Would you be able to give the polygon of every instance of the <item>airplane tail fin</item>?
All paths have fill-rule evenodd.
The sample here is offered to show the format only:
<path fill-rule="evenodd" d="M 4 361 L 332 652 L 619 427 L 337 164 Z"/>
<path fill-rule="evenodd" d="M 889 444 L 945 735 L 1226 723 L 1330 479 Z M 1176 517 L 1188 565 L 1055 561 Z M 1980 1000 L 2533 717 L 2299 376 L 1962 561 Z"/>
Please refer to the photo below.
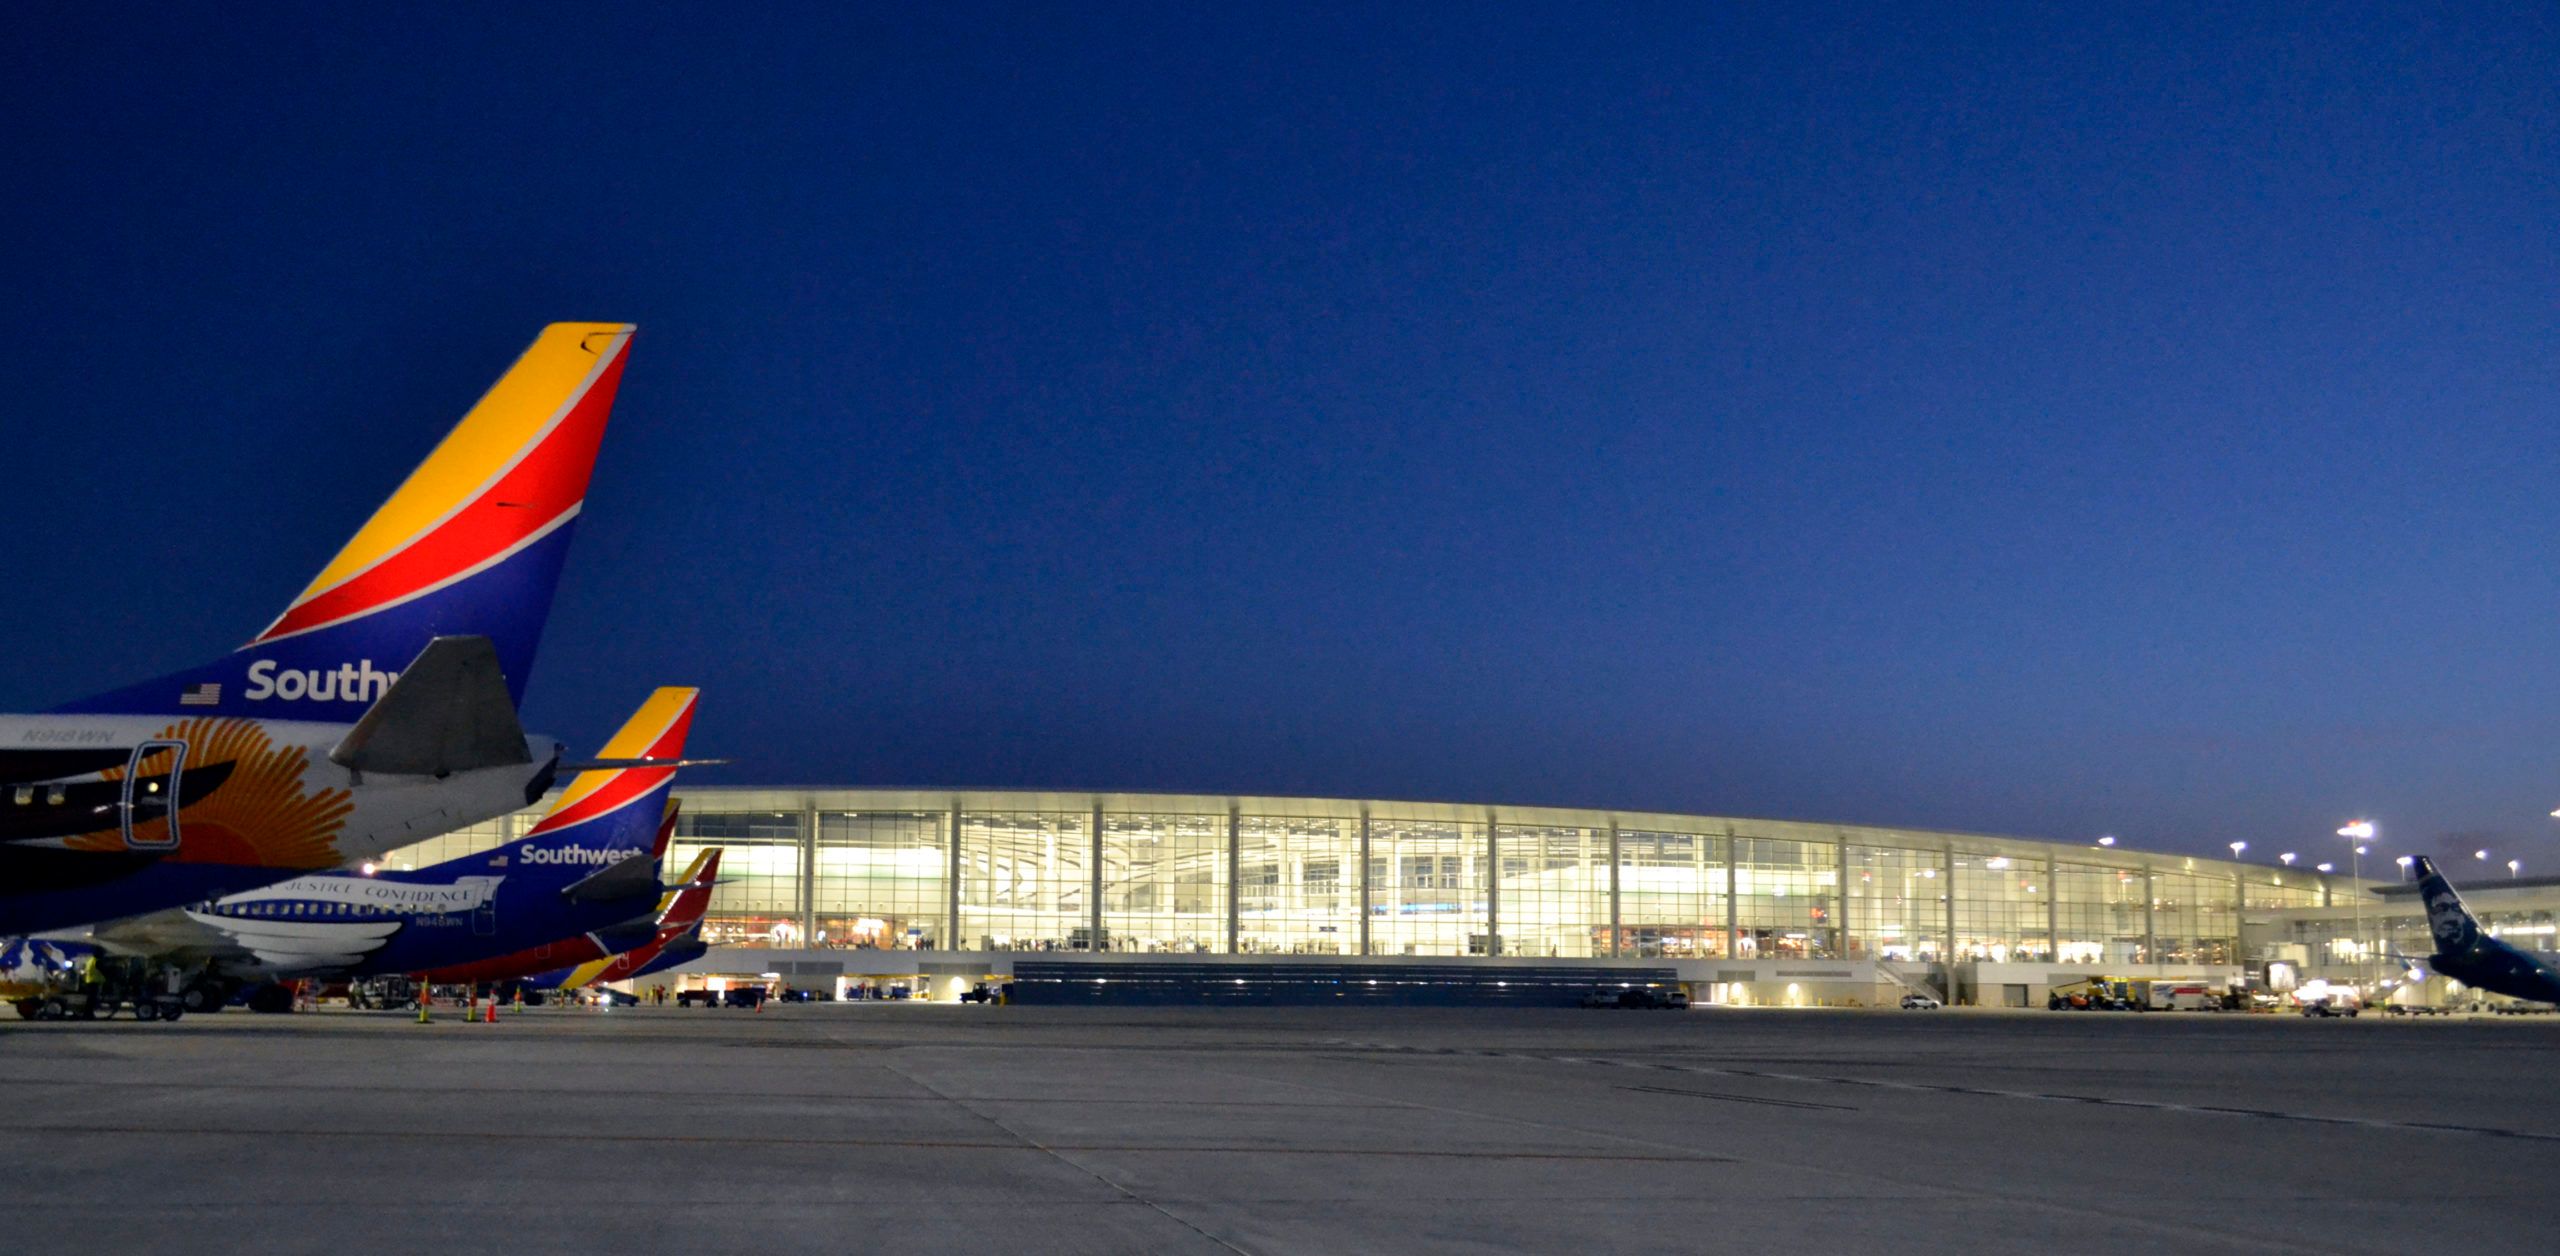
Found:
<path fill-rule="evenodd" d="M 683 929 L 698 927 L 706 914 L 715 885 L 723 848 L 713 847 L 698 854 L 659 918 L 659 927 Z"/>
<path fill-rule="evenodd" d="M 580 771 L 545 816 L 521 838 L 500 848 L 449 861 L 446 870 L 505 869 L 510 888 L 563 889 L 583 899 L 657 893 L 657 866 L 671 832 L 673 766 L 638 766 Z M 605 745 L 605 754 L 616 759 L 679 760 L 698 702 L 699 690 L 668 686 L 654 691 Z M 353 740 L 365 733 L 362 724 L 348 738 Z"/>
<path fill-rule="evenodd" d="M 537 838 L 613 819 L 626 845 L 634 849 L 661 849 L 661 831 L 673 817 L 667 802 L 676 770 L 672 763 L 680 760 L 700 696 L 698 688 L 664 687 L 656 689 L 599 751 L 599 759 L 646 762 L 641 766 L 600 768 L 580 772 L 528 837 Z"/>
<path fill-rule="evenodd" d="M 616 982 L 699 959 L 710 948 L 701 943 L 701 916 L 712 904 L 712 885 L 719 883 L 719 846 L 694 856 L 694 864 L 684 870 L 684 881 L 666 895 L 666 904 L 644 937 L 620 928 L 591 934 L 599 945 L 614 950 L 614 954 L 526 979 L 524 984 L 537 990 L 571 990 L 598 982 Z M 668 807 L 668 824 L 676 824 L 676 813 Z"/>
<path fill-rule="evenodd" d="M 60 713 L 248 716 L 352 723 L 393 685 L 399 667 L 440 636 L 481 636 L 491 641 L 511 706 L 520 702 L 622 372 L 630 325 L 562 322 L 545 328 L 528 349 L 273 623 L 233 654 L 210 663 L 55 708 Z"/>
<path fill-rule="evenodd" d="M 2458 893 L 2428 857 L 2418 856 L 2413 858 L 2413 869 L 2438 955 L 2450 955 L 2469 950 L 2481 936 L 2478 923 L 2464 905 Z"/>

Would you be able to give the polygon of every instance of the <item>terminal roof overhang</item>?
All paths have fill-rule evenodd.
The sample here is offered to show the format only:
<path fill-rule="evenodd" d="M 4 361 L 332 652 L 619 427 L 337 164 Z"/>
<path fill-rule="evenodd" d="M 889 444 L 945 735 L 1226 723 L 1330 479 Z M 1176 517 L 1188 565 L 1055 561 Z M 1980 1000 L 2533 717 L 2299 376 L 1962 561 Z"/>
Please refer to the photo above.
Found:
<path fill-rule="evenodd" d="M 1080 813 L 1223 815 L 1232 810 L 1244 815 L 1384 821 L 1482 823 L 1521 827 L 1618 829 L 1828 843 L 1836 842 L 2057 861 L 2084 867 L 2245 875 L 2258 884 L 2352 884 L 2349 877 L 2304 869 L 2142 849 L 2122 843 L 2111 846 L 1942 830 L 1629 810 L 1343 798 L 1117 791 L 823 786 L 685 786 L 680 780 L 675 791 L 696 807 L 711 804 L 738 811 L 850 810 L 940 812 L 947 810 Z"/>

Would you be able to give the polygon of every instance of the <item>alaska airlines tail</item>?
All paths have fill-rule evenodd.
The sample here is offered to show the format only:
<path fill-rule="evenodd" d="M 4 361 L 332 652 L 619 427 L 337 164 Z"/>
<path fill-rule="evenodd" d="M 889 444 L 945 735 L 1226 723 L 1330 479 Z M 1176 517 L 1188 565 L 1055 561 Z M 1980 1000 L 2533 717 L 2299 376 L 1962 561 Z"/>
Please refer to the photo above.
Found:
<path fill-rule="evenodd" d="M 2469 951 L 2481 936 L 2479 926 L 2449 882 L 2426 856 L 2414 856 L 2413 867 L 2437 952 L 2443 955 L 2454 955 Z"/>
<path fill-rule="evenodd" d="M 663 856 L 676 817 L 671 792 L 675 767 L 604 768 L 580 773 L 541 821 L 521 839 L 495 852 L 481 852 L 438 866 L 464 872 L 505 867 L 511 885 L 540 884 L 566 889 L 600 878 L 628 863 L 628 877 L 641 892 L 657 893 L 656 860 Z M 698 702 L 698 689 L 666 686 L 655 691 L 600 750 L 600 759 L 679 762 Z"/>
<path fill-rule="evenodd" d="M 2442 976 L 2481 990 L 2520 999 L 2560 1004 L 2560 968 L 2541 956 L 2531 954 L 2485 932 L 2464 905 L 2456 891 L 2429 858 L 2413 858 L 2413 867 L 2437 952 L 2426 959 L 2426 965 Z"/>
<path fill-rule="evenodd" d="M 221 715 L 352 723 L 389 689 L 394 678 L 438 636 L 483 636 L 493 642 L 509 695 L 519 705 L 624 366 L 631 325 L 599 323 L 551 324 L 280 616 L 253 640 L 221 660 L 54 708 L 62 714 Z"/>

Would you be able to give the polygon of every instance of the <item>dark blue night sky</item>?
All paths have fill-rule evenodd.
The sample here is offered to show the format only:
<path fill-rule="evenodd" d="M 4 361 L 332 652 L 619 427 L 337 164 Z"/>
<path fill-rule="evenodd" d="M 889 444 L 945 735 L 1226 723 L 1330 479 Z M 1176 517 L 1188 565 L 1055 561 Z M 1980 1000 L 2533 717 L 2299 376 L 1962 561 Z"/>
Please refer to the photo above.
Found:
<path fill-rule="evenodd" d="M 2560 20 L 2549 7 L 2250 6 L 2131 11 L 1506 6 L 964 6 L 949 12 L 646 6 L 378 10 L 54 5 L 0 17 L 0 377 L 7 385 L 0 708 L 35 709 L 220 653 L 263 627 L 547 320 L 626 319 L 642 327 L 529 701 L 529 723 L 592 745 L 655 683 L 706 686 L 696 748 L 739 761 L 700 780 L 1243 791 L 1643 807 L 2125 840 L 2168 849 L 2338 849 L 2337 824 L 2372 813 L 2389 852 L 2493 845 L 2560 872 L 2560 356 Z"/>

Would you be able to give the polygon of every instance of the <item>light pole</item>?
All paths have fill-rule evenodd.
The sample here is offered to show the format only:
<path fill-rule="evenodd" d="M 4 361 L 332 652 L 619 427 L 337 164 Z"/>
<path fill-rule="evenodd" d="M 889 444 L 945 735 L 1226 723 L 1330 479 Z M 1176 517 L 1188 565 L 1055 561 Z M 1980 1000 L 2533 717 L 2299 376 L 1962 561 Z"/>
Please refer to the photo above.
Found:
<path fill-rule="evenodd" d="M 2512 859 L 2508 861 L 2507 866 L 2510 872 L 2511 879 L 2515 879 L 2520 874 L 2520 860 Z"/>
<path fill-rule="evenodd" d="M 2365 958 L 2372 948 L 2364 935 L 2362 904 L 2363 892 L 2360 886 L 2360 858 L 2367 848 L 2365 844 L 2375 836 L 2376 827 L 2370 820 L 2358 820 L 2340 828 L 2337 834 L 2354 842 L 2351 881 L 2357 883 L 2354 888 L 2355 930 L 2359 954 L 2358 958 L 2359 996 L 2360 1001 L 2367 986 Z"/>

